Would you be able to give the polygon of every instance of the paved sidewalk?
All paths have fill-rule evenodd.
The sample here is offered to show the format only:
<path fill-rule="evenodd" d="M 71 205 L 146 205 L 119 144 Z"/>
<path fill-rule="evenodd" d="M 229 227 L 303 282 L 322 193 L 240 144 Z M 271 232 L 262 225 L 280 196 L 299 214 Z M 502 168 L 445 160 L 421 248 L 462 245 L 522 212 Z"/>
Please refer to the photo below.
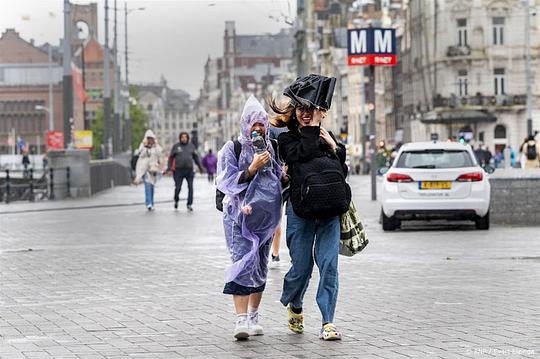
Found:
<path fill-rule="evenodd" d="M 12 214 L 24 212 L 40 212 L 53 210 L 72 209 L 85 209 L 103 207 L 126 206 L 139 205 L 144 204 L 144 184 L 139 185 L 119 186 L 100 192 L 89 198 L 67 198 L 63 200 L 54 201 L 45 200 L 32 202 L 26 201 L 22 201 L 12 202 L 8 204 L 0 202 L 0 215 L 5 214 Z M 171 176 L 166 176 L 159 181 L 156 187 L 155 199 L 156 203 L 172 202 L 171 188 L 175 186 Z M 187 192 L 181 196 L 181 201 L 185 201 L 187 197 Z M 197 179 L 204 183 L 202 174 L 201 175 Z M 185 181 L 183 185 L 187 188 Z"/>
<path fill-rule="evenodd" d="M 315 271 L 306 296 L 306 334 L 294 336 L 286 327 L 286 311 L 278 301 L 288 261 L 287 250 L 282 246 L 282 267 L 271 271 L 261 309 L 265 335 L 242 343 L 232 340 L 234 315 L 231 298 L 221 294 L 223 270 L 229 263 L 219 212 L 214 209 L 214 188 L 199 176 L 196 181 L 195 212 L 188 213 L 182 201 L 178 212 L 172 209 L 172 179 L 166 178 L 158 185 L 156 211 L 147 212 L 143 204 L 143 187 L 119 187 L 86 200 L 0 205 L 0 358 L 321 358 L 328 357 L 351 358 L 540 358 L 540 228 L 495 226 L 489 231 L 477 231 L 469 224 L 438 226 L 419 222 L 394 233 L 383 233 L 378 222 L 379 204 L 369 201 L 369 177 L 353 177 L 351 181 L 356 204 L 368 229 L 370 244 L 363 253 L 352 258 L 340 257 L 340 290 L 336 323 L 345 335 L 342 342 L 321 342 L 317 336 L 321 320 L 314 300 L 318 275 Z"/>

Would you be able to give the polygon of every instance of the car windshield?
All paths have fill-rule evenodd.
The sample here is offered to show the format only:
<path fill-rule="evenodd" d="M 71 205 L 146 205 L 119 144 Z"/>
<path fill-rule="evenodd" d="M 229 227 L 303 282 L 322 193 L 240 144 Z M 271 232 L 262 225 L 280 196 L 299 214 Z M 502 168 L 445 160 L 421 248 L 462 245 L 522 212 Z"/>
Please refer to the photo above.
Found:
<path fill-rule="evenodd" d="M 427 149 L 426 150 L 416 151 L 404 151 L 399 158 L 395 167 L 400 168 L 419 168 L 426 169 L 449 168 L 453 168 L 470 167 L 474 166 L 473 162 L 469 153 L 465 150 L 449 150 L 435 149 L 431 150 Z"/>

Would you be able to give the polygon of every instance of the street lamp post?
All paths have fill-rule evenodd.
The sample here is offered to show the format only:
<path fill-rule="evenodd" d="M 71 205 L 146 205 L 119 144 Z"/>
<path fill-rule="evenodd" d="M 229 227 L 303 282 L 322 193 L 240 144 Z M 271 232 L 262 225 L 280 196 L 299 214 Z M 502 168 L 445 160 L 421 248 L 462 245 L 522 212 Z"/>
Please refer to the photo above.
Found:
<path fill-rule="evenodd" d="M 86 68 L 84 51 L 85 51 L 84 47 L 84 43 L 82 43 L 81 46 L 81 54 L 82 74 L 82 87 L 86 94 L 86 89 L 85 68 L 85 66 Z M 86 95 L 83 99 L 82 103 L 83 107 L 83 119 L 84 129 L 86 130 L 90 129 L 90 125 L 87 121 L 86 112 Z"/>
<path fill-rule="evenodd" d="M 130 95 L 129 82 L 128 59 L 128 15 L 132 12 L 137 10 L 142 11 L 146 8 L 142 7 L 131 9 L 127 9 L 127 2 L 124 2 L 124 14 L 125 18 L 124 22 L 125 26 L 125 80 L 127 92 L 127 97 L 128 101 L 126 101 L 125 122 L 125 131 L 126 147 L 131 150 L 131 139 L 132 129 L 130 115 Z"/>
<path fill-rule="evenodd" d="M 532 82 L 531 63 L 530 40 L 530 17 L 531 15 L 529 2 L 528 0 L 524 0 L 525 10 L 525 35 L 526 57 L 526 79 L 527 99 L 526 103 L 527 113 L 527 135 L 529 136 L 533 134 L 532 123 Z"/>
<path fill-rule="evenodd" d="M 106 158 L 112 156 L 112 149 L 110 148 L 112 143 L 111 135 L 113 131 L 112 130 L 110 114 L 111 110 L 110 87 L 109 70 L 110 66 L 109 45 L 109 20 L 108 13 L 109 11 L 108 0 L 105 0 L 105 33 L 104 56 L 104 89 L 103 99 L 104 117 L 104 136 L 103 140 L 104 148 L 104 157 Z"/>
<path fill-rule="evenodd" d="M 120 86 L 120 72 L 118 68 L 118 49 L 117 42 L 118 44 L 117 27 L 117 0 L 114 0 L 114 33 L 113 46 L 114 56 L 113 60 L 114 86 L 114 111 L 113 124 L 114 122 L 113 131 L 113 152 L 117 153 L 121 151 L 121 137 L 120 130 L 121 132 L 120 115 L 120 100 L 119 96 Z"/>
<path fill-rule="evenodd" d="M 40 111 L 46 111 L 49 116 L 49 131 L 53 131 L 54 126 L 53 123 L 52 115 L 52 111 L 50 108 L 40 105 L 36 105 L 35 108 L 35 110 Z"/>
<path fill-rule="evenodd" d="M 66 149 L 71 141 L 71 131 L 70 129 L 71 125 L 70 121 L 73 117 L 73 86 L 71 70 L 71 13 L 71 5 L 69 0 L 64 0 L 64 32 L 63 55 L 63 119 L 64 145 Z"/>
<path fill-rule="evenodd" d="M 53 131 L 54 125 L 53 113 L 54 113 L 53 87 L 53 83 L 52 60 L 52 47 L 50 43 L 48 46 L 48 65 L 49 75 L 48 94 L 49 104 L 48 104 L 50 108 L 48 112 L 49 118 L 49 131 Z"/>

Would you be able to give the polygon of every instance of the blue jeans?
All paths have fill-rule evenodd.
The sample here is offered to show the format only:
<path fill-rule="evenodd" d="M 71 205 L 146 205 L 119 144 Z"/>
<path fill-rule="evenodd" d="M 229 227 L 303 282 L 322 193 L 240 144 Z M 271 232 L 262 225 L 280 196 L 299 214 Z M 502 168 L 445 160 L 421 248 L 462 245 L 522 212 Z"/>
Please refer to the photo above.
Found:
<path fill-rule="evenodd" d="M 179 201 L 179 196 L 184 178 L 185 178 L 188 185 L 188 195 L 187 204 L 188 206 L 192 205 L 193 201 L 193 185 L 194 173 L 192 168 L 182 169 L 183 168 L 178 168 L 174 171 L 173 176 L 175 183 L 174 201 L 177 202 Z"/>
<path fill-rule="evenodd" d="M 280 300 L 282 304 L 286 306 L 290 304 L 294 307 L 299 308 L 303 306 L 303 298 L 308 287 L 312 273 L 314 262 L 319 268 L 320 278 L 316 298 L 322 317 L 323 323 L 333 322 L 339 286 L 338 277 L 338 258 L 340 234 L 340 221 L 338 216 L 322 220 L 305 219 L 296 215 L 289 200 L 286 211 L 287 219 L 286 239 L 292 263 L 291 267 L 284 279 L 283 292 Z"/>
<path fill-rule="evenodd" d="M 154 207 L 154 185 L 148 181 L 147 175 L 145 174 L 143 178 L 144 179 L 145 197 L 145 204 L 147 207 L 150 206 Z"/>

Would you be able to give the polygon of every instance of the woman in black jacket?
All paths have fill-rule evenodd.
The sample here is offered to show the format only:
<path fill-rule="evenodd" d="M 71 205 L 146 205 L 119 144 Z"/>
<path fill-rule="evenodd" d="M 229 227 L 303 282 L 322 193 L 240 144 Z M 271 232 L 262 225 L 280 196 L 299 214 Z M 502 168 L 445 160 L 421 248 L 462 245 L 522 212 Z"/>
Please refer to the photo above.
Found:
<path fill-rule="evenodd" d="M 271 107 L 278 115 L 273 121 L 274 126 L 281 127 L 287 126 L 290 131 L 279 135 L 278 140 L 281 157 L 288 167 L 288 174 L 291 179 L 290 198 L 286 207 L 287 221 L 286 239 L 293 265 L 285 276 L 281 303 L 288 308 L 288 326 L 295 333 L 302 333 L 304 328 L 303 309 L 303 298 L 310 280 L 314 263 L 319 267 L 320 279 L 316 299 L 322 315 L 322 326 L 319 337 L 324 340 L 340 340 L 342 335 L 333 324 L 334 315 L 338 292 L 338 257 L 340 233 L 340 224 L 339 215 L 347 211 L 350 200 L 350 189 L 345 182 L 346 171 L 345 160 L 346 154 L 344 146 L 336 141 L 332 133 L 326 130 L 321 123 L 324 119 L 329 108 L 336 79 L 317 75 L 310 75 L 298 79 L 283 93 L 292 100 L 284 107 L 280 107 L 272 100 Z"/>

